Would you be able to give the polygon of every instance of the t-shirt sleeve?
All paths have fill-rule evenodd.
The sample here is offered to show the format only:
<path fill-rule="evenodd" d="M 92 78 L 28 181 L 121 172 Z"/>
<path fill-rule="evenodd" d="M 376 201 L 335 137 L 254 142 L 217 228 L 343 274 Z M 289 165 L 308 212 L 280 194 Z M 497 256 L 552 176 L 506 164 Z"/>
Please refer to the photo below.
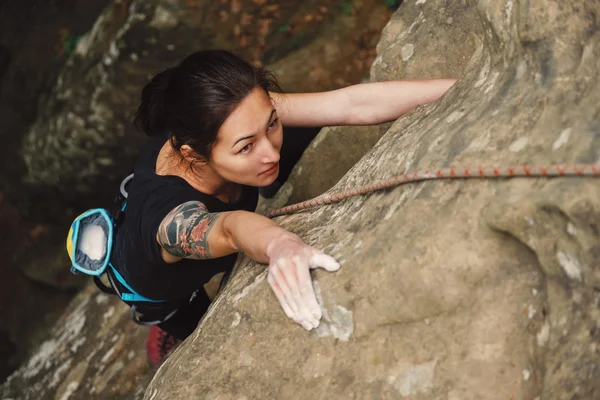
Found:
<path fill-rule="evenodd" d="M 158 188 L 149 193 L 141 208 L 140 223 L 140 229 L 141 241 L 145 254 L 150 255 L 150 261 L 159 264 L 163 264 L 164 262 L 161 257 L 160 246 L 156 239 L 159 226 L 168 213 L 181 204 L 194 200 L 199 201 L 195 191 L 173 185 L 169 185 L 171 186 Z"/>

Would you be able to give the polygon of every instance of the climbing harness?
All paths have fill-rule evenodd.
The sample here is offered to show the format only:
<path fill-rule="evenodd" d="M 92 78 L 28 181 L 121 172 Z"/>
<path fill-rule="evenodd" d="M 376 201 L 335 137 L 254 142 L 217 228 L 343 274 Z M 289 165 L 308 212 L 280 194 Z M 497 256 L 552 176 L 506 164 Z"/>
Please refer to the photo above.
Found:
<path fill-rule="evenodd" d="M 111 259 L 113 243 L 118 229 L 123 220 L 128 198 L 127 186 L 132 179 L 134 175 L 130 174 L 120 183 L 119 192 L 114 201 L 115 205 L 114 209 L 111 213 L 107 209 L 101 208 L 91 209 L 78 216 L 72 224 L 68 234 L 66 248 L 72 263 L 71 272 L 75 274 L 82 273 L 92 276 L 95 284 L 104 293 L 116 295 L 131 307 L 131 317 L 135 323 L 146 326 L 159 324 L 169 319 L 177 312 L 178 308 L 169 312 L 163 319 L 151 321 L 142 321 L 137 315 L 137 308 L 135 304 L 128 304 L 137 302 L 156 303 L 164 303 L 164 300 L 153 300 L 139 294 L 127 284 L 123 277 L 112 264 Z M 105 272 L 110 286 L 105 285 L 100 278 Z M 119 282 L 122 287 L 126 288 L 128 292 L 120 291 L 115 279 Z M 195 291 L 188 301 L 192 301 L 196 294 Z"/>
<path fill-rule="evenodd" d="M 319 207 L 324 205 L 338 202 L 344 199 L 398 186 L 407 183 L 429 180 L 450 179 L 497 178 L 524 177 L 565 177 L 570 176 L 593 177 L 600 177 L 600 165 L 588 164 L 575 164 L 571 165 L 549 165 L 545 166 L 531 165 L 524 165 L 508 167 L 451 168 L 434 169 L 414 172 L 401 175 L 397 175 L 387 179 L 378 181 L 372 184 L 319 196 L 313 199 L 276 209 L 266 214 L 270 219 L 278 216 L 291 214 L 300 211 Z"/>

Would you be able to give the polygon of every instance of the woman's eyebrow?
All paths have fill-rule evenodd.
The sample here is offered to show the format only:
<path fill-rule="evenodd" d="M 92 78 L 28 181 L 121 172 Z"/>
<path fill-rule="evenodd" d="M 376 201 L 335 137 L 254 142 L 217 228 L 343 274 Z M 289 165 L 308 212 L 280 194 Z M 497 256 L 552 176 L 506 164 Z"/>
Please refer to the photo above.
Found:
<path fill-rule="evenodd" d="M 233 145 L 232 148 L 236 146 L 239 142 L 254 137 L 254 135 L 249 135 L 251 136 L 246 136 L 238 139 Z"/>
<path fill-rule="evenodd" d="M 233 145 L 232 148 L 236 146 L 239 142 L 244 140 L 249 139 L 255 136 L 255 133 L 239 138 Z M 273 109 L 272 110 L 267 121 L 265 125 L 268 125 L 271 119 L 276 111 L 277 110 Z"/>

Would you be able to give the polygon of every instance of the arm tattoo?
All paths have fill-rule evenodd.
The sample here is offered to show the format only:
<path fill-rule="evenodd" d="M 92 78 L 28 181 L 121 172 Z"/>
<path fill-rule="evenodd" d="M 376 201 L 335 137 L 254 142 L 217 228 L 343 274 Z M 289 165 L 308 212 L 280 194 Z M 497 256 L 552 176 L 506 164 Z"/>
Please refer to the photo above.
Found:
<path fill-rule="evenodd" d="M 197 201 L 190 201 L 180 205 L 171 211 L 160 224 L 158 231 L 158 238 L 161 245 L 168 253 L 178 257 L 197 259 L 205 259 L 212 258 L 209 250 L 208 239 L 208 235 L 210 231 L 219 217 L 219 213 L 210 213 L 203 203 Z"/>

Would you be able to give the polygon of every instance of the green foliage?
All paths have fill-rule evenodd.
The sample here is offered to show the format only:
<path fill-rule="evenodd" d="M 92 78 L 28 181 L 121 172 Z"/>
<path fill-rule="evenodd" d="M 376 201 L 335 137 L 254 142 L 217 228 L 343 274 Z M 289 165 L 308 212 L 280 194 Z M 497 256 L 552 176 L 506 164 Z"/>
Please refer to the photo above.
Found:
<path fill-rule="evenodd" d="M 399 7 L 402 2 L 402 0 L 384 0 L 385 4 L 390 8 L 395 8 Z"/>
<path fill-rule="evenodd" d="M 66 40 L 63 43 L 63 47 L 64 53 L 68 56 L 72 54 L 72 53 L 75 49 L 78 43 L 81 39 L 83 35 L 79 35 L 77 36 L 68 36 Z"/>
<path fill-rule="evenodd" d="M 350 1 L 345 1 L 339 4 L 345 14 L 348 15 L 352 15 L 352 0 L 348 0 Z"/>

